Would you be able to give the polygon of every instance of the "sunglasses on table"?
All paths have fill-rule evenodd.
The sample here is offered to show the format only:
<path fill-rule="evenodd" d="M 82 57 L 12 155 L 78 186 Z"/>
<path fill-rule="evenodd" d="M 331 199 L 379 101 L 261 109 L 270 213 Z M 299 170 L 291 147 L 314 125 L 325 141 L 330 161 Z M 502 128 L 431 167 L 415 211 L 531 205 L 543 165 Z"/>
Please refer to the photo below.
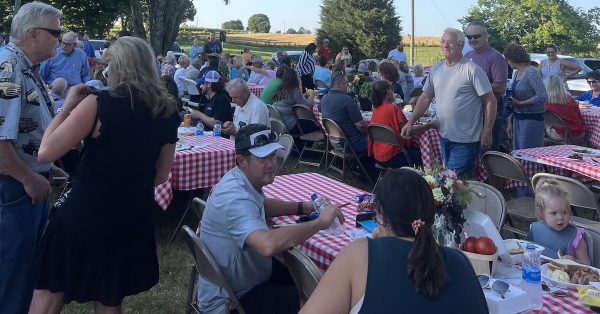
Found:
<path fill-rule="evenodd" d="M 496 280 L 487 275 L 478 275 L 477 277 L 482 288 L 485 289 L 489 289 L 499 294 L 502 298 L 503 299 L 505 299 L 505 294 L 510 291 L 509 290 L 510 285 L 506 282 L 501 280 Z"/>
<path fill-rule="evenodd" d="M 587 80 L 587 84 L 594 84 L 598 83 L 598 80 Z"/>
<path fill-rule="evenodd" d="M 466 35 L 465 37 L 469 40 L 473 39 L 477 39 L 481 38 L 482 34 L 477 34 L 473 35 Z"/>
<path fill-rule="evenodd" d="M 40 29 L 45 31 L 52 35 L 53 37 L 58 38 L 61 34 L 61 30 L 52 29 L 40 27 L 39 27 L 35 29 Z"/>

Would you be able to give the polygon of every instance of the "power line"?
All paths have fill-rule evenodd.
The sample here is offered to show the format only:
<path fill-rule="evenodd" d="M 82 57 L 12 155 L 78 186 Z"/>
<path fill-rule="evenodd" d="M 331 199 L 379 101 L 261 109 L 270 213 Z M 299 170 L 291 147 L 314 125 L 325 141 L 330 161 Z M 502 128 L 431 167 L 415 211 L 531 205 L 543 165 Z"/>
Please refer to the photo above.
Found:
<path fill-rule="evenodd" d="M 430 0 L 431 3 L 448 25 L 450 25 L 453 23 L 450 23 L 448 19 L 447 19 L 439 8 L 434 1 L 435 0 Z"/>

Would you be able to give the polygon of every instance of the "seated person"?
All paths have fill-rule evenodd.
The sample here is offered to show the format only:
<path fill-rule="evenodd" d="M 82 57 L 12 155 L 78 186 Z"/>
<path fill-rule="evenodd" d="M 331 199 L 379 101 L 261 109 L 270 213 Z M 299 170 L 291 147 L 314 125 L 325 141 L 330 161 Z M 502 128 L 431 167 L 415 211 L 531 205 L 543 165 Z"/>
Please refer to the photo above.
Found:
<path fill-rule="evenodd" d="M 400 107 L 394 104 L 395 99 L 390 84 L 386 81 L 378 81 L 373 83 L 372 100 L 374 108 L 372 117 L 371 124 L 383 124 L 392 128 L 402 143 L 408 155 L 410 162 L 407 160 L 407 156 L 403 153 L 400 147 L 379 142 L 374 142 L 369 136 L 369 141 L 368 154 L 374 158 L 378 163 L 385 167 L 392 168 L 397 168 L 422 164 L 420 150 L 418 147 L 412 147 L 411 141 L 402 137 L 400 133 L 401 129 L 408 121 Z"/>
<path fill-rule="evenodd" d="M 67 87 L 67 82 L 65 79 L 61 78 L 57 78 L 52 82 L 51 87 L 51 92 L 50 96 L 54 101 L 54 105 L 53 109 L 55 114 L 57 113 L 59 108 L 61 108 L 64 103 L 65 97 L 66 97 Z"/>
<path fill-rule="evenodd" d="M 327 68 L 327 63 L 328 61 L 326 56 L 325 55 L 321 55 L 318 60 L 318 64 L 315 70 L 314 74 L 314 78 L 317 88 L 320 88 L 320 84 L 324 84 L 322 88 L 328 89 L 330 87 L 331 83 L 331 75 L 332 71 Z M 316 82 L 318 81 L 322 82 L 320 83 Z"/>
<path fill-rule="evenodd" d="M 373 238 L 361 238 L 356 240 L 337 256 L 326 272 L 300 313 L 398 313 L 400 308 L 403 313 L 488 313 L 487 304 L 482 288 L 468 259 L 458 250 L 437 245 L 431 229 L 436 211 L 431 191 L 425 179 L 412 170 L 400 169 L 387 172 L 375 189 L 377 229 L 373 233 Z"/>
<path fill-rule="evenodd" d="M 233 103 L 237 104 L 236 105 L 233 120 L 233 122 L 229 121 L 225 122 L 222 126 L 222 130 L 224 134 L 229 135 L 232 140 L 234 139 L 239 129 L 250 124 L 263 124 L 270 128 L 271 127 L 268 109 L 264 103 L 250 91 L 245 81 L 238 78 L 227 83 L 226 89 Z"/>
<path fill-rule="evenodd" d="M 583 236 L 585 232 L 583 228 L 577 228 L 570 225 L 571 209 L 567 194 L 556 180 L 544 180 L 537 184 L 535 195 L 535 210 L 539 221 L 531 224 L 526 240 L 542 245 L 546 249 L 541 253 L 545 256 L 552 258 L 565 258 L 572 259 L 582 264 L 588 265 L 592 264 L 588 251 L 586 242 Z"/>
<path fill-rule="evenodd" d="M 401 98 L 405 100 L 405 96 L 403 92 L 401 84 L 403 78 L 405 83 L 406 82 L 405 78 L 400 76 L 399 69 L 396 65 L 397 62 L 387 60 L 383 60 L 378 66 L 379 74 L 381 80 L 388 81 L 391 85 L 393 92 Z"/>
<path fill-rule="evenodd" d="M 245 65 L 243 63 L 242 57 L 238 56 L 234 56 L 236 57 L 233 57 L 233 64 L 230 70 L 231 71 L 230 76 L 231 79 L 240 78 L 244 80 L 244 81 L 248 81 L 249 77 L 249 72 L 245 69 Z"/>
<path fill-rule="evenodd" d="M 203 107 L 203 111 L 193 110 L 191 112 L 192 118 L 201 120 L 204 126 L 206 131 L 212 131 L 217 120 L 223 125 L 226 121 L 232 121 L 233 117 L 231 111 L 231 100 L 224 88 L 224 84 L 218 72 L 214 71 L 209 71 L 204 77 L 197 80 L 199 88 L 206 99 L 206 103 Z M 222 133 L 223 138 L 227 136 Z"/>
<path fill-rule="evenodd" d="M 597 70 L 586 73 L 586 80 L 589 86 L 590 86 L 590 90 L 578 96 L 575 100 L 581 101 L 585 101 L 589 102 L 589 104 L 597 107 L 600 106 L 600 70 Z"/>
<path fill-rule="evenodd" d="M 186 70 L 185 75 L 184 73 L 184 78 L 196 81 L 199 77 L 200 70 L 204 62 L 200 54 L 199 57 L 195 58 L 193 62 L 191 64 Z"/>
<path fill-rule="evenodd" d="M 360 110 L 354 99 L 347 94 L 348 81 L 345 74 L 341 72 L 332 72 L 331 82 L 332 86 L 329 92 L 320 100 L 319 109 L 322 114 L 323 118 L 327 118 L 332 120 L 338 124 L 349 140 L 350 144 L 357 154 L 366 154 L 368 145 L 367 134 L 367 123 L 363 118 Z"/>
<path fill-rule="evenodd" d="M 314 103 L 314 95 L 310 96 L 308 99 L 303 96 L 299 86 L 298 76 L 296 71 L 291 68 L 287 68 L 284 72 L 281 84 L 273 96 L 273 105 L 281 115 L 284 124 L 291 134 L 299 134 L 300 130 L 298 125 L 298 121 L 293 112 L 292 107 L 297 104 L 303 104 L 310 108 L 311 108 Z M 306 123 L 301 126 L 303 133 L 309 133 L 318 130 L 317 126 L 313 123 L 305 121 L 300 121 L 300 123 Z"/>
<path fill-rule="evenodd" d="M 317 232 L 330 226 L 337 215 L 343 223 L 343 216 L 338 208 L 330 205 L 322 211 L 317 219 L 285 228 L 269 229 L 266 222 L 267 217 L 286 215 L 302 215 L 312 213 L 314 206 L 312 202 L 292 202 L 266 198 L 260 189 L 273 182 L 277 167 L 275 151 L 284 148 L 276 142 L 276 135 L 263 125 L 251 124 L 239 129 L 235 144 L 237 166 L 225 174 L 213 189 L 202 218 L 200 230 L 200 239 L 211 253 L 247 313 L 297 313 L 300 307 L 298 292 L 289 275 L 277 270 L 285 268 L 272 257 L 303 242 Z M 224 290 L 210 283 L 201 277 L 198 284 L 198 303 L 202 313 L 224 313 L 227 296 Z"/>
<path fill-rule="evenodd" d="M 546 111 L 552 112 L 559 116 L 565 123 L 571 135 L 574 139 L 583 139 L 585 136 L 585 127 L 579 107 L 575 100 L 571 97 L 567 91 L 561 78 L 554 74 L 549 76 L 546 82 L 546 89 L 548 94 L 548 98 L 545 104 Z M 546 133 L 551 139 L 560 141 L 565 139 L 565 130 L 560 127 L 547 126 Z"/>
<path fill-rule="evenodd" d="M 266 104 L 270 104 L 269 105 L 273 104 L 273 96 L 280 85 L 286 67 L 279 67 L 276 71 L 275 78 L 272 79 L 269 83 L 265 85 L 260 95 L 260 99 Z"/>
<path fill-rule="evenodd" d="M 250 76 L 248 80 L 248 84 L 262 85 L 266 85 L 275 75 L 275 65 L 271 60 L 265 64 L 263 64 L 261 57 L 255 55 L 252 59 L 252 66 L 245 66 L 246 69 L 251 71 Z"/>

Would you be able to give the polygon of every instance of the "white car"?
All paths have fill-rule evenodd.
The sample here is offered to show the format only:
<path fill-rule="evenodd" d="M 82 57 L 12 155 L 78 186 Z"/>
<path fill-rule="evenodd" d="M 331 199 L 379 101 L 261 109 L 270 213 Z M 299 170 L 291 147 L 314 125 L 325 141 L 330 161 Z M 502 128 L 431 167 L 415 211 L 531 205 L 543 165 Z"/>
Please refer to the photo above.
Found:
<path fill-rule="evenodd" d="M 580 60 L 574 57 L 566 55 L 558 55 L 558 58 L 574 63 L 581 66 L 582 70 L 572 78 L 567 80 L 568 90 L 573 96 L 577 96 L 581 94 L 590 90 L 589 86 L 585 79 L 585 75 L 593 70 L 585 64 Z M 547 54 L 530 53 L 531 65 L 537 67 L 542 60 L 547 59 Z"/>
<path fill-rule="evenodd" d="M 104 40 L 89 39 L 91 40 L 87 41 L 91 44 L 95 51 L 95 56 L 96 58 L 100 58 L 105 49 L 104 46 L 108 41 Z"/>

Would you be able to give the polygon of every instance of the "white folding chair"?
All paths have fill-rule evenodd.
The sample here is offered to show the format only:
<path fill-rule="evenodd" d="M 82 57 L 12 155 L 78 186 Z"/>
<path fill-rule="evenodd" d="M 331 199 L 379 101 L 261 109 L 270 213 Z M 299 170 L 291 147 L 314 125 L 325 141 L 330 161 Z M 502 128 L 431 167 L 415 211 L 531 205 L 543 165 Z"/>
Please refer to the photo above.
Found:
<path fill-rule="evenodd" d="M 190 79 L 184 78 L 182 78 L 182 85 L 184 85 L 188 95 L 192 96 L 196 96 L 201 94 L 197 87 L 196 82 Z M 199 103 L 190 101 L 189 97 L 185 102 L 188 106 L 192 107 L 197 108 L 199 107 Z M 184 98 L 182 98 L 182 101 L 184 101 Z"/>

